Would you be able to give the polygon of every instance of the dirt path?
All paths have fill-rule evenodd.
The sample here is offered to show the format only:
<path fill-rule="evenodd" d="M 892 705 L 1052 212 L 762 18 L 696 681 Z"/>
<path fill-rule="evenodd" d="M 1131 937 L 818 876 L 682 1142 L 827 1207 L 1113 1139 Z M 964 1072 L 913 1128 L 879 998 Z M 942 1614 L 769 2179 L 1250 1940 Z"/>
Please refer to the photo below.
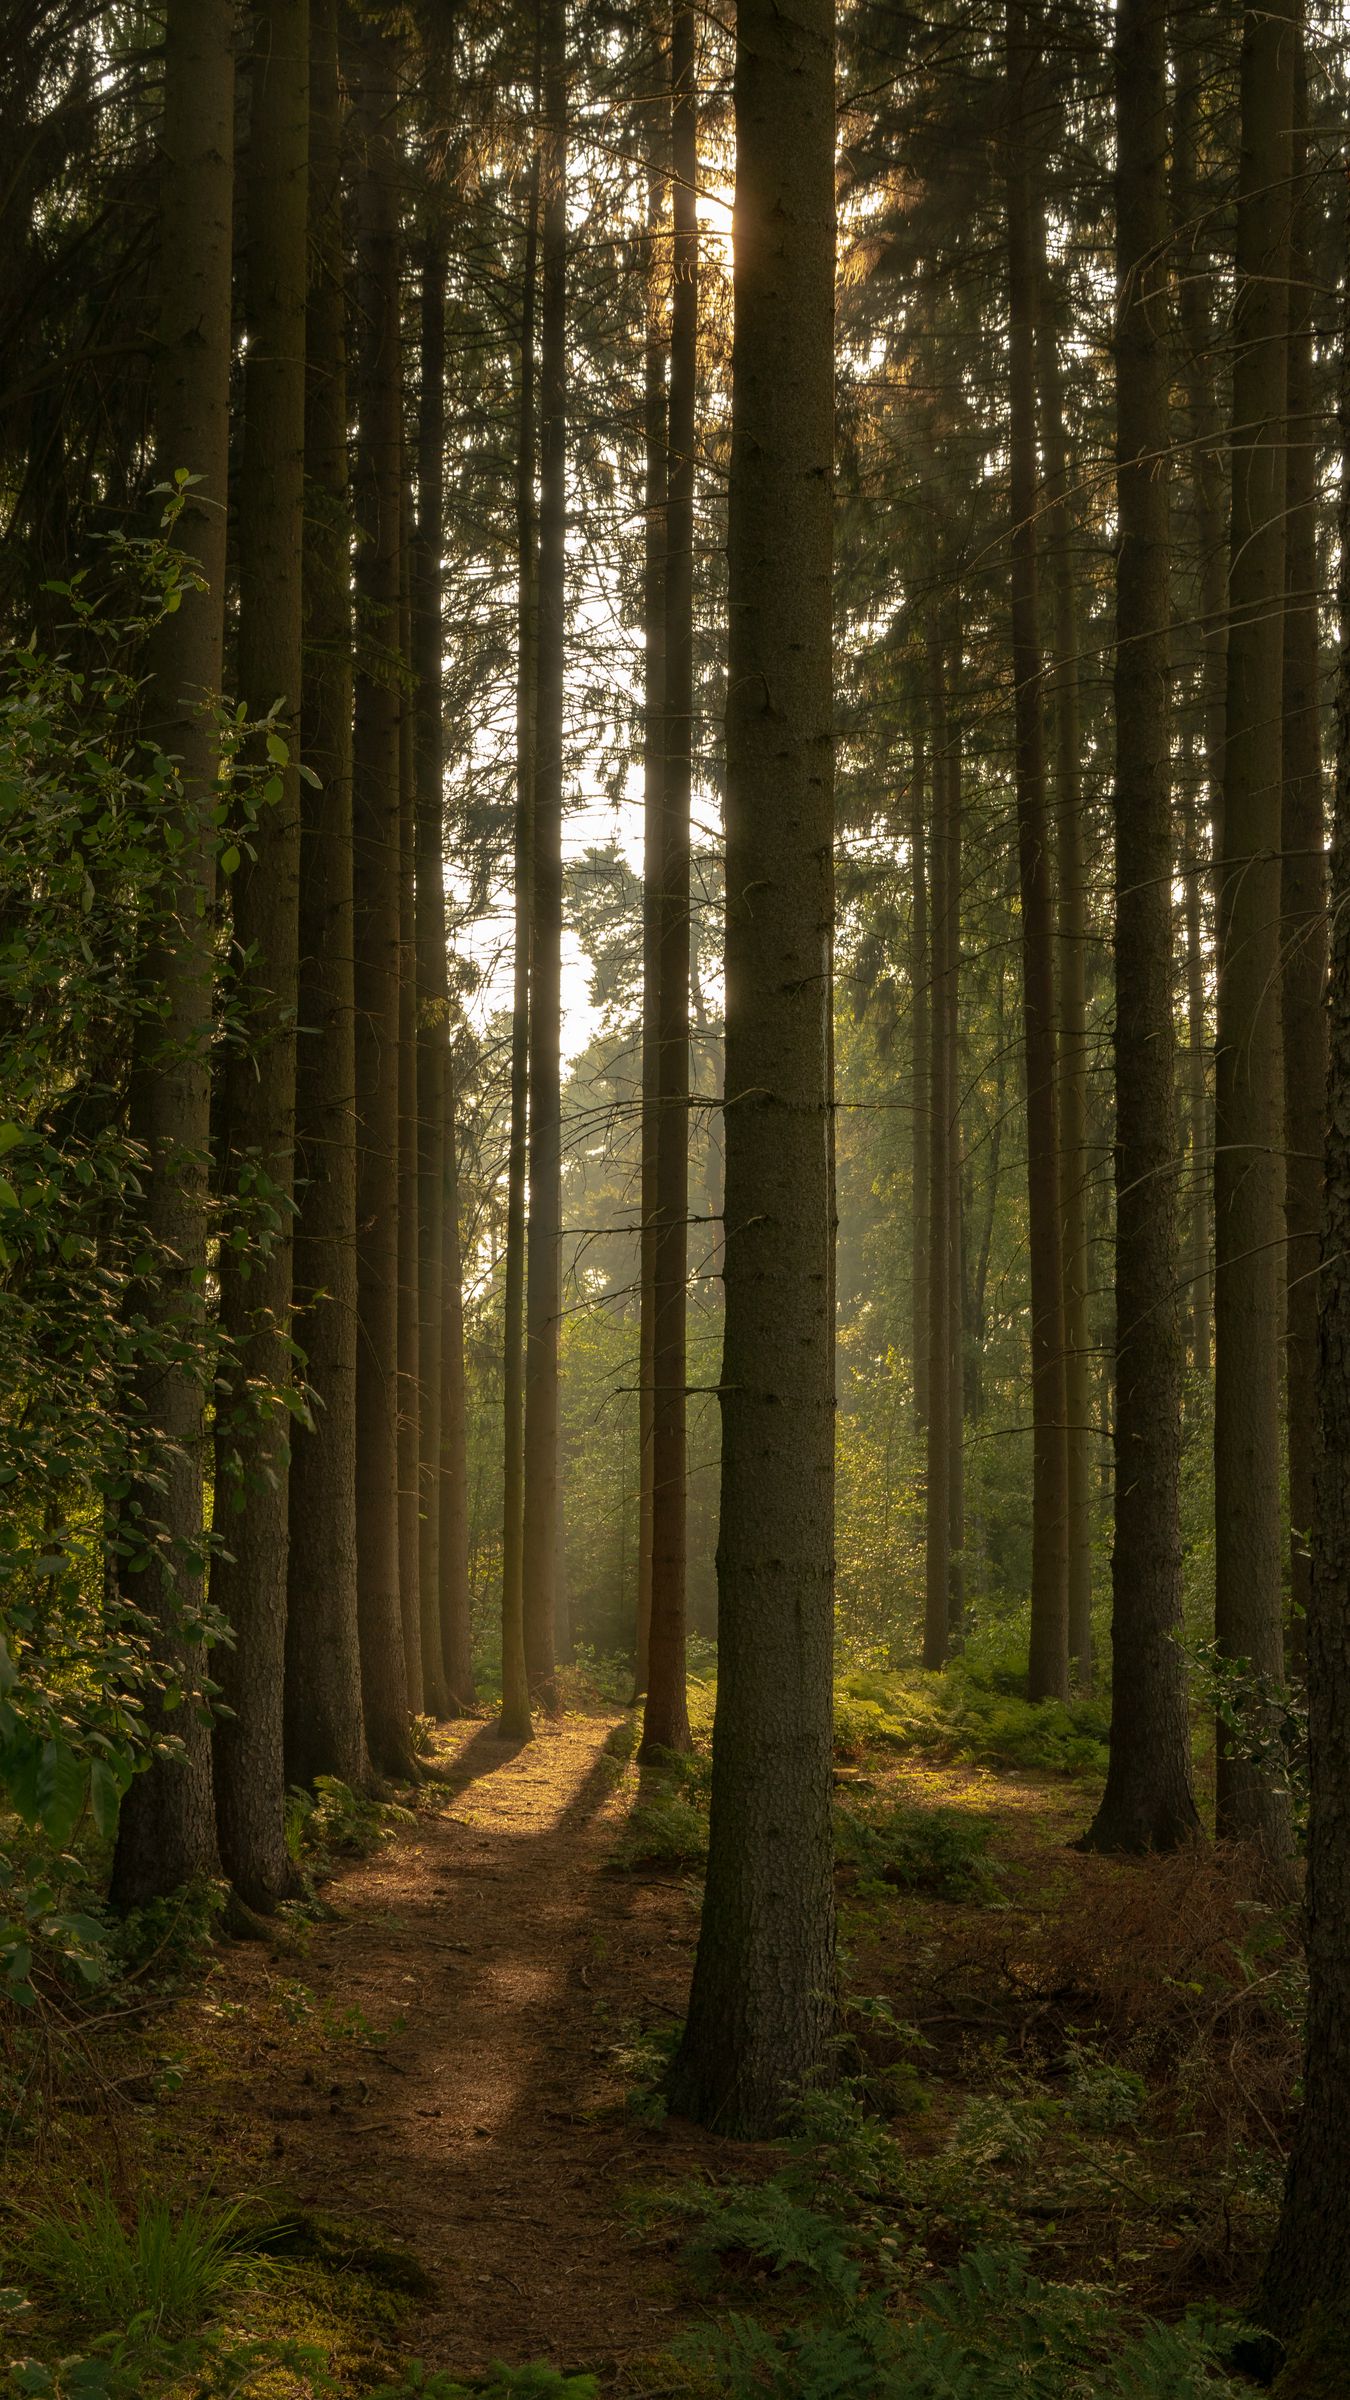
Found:
<path fill-rule="evenodd" d="M 228 1952 L 208 1995 L 217 2135 L 301 2205 L 346 2213 L 417 2256 L 433 2278 L 434 2299 L 420 2304 L 407 2344 L 430 2364 L 468 2371 L 499 2357 L 581 2366 L 621 2365 L 661 2350 L 681 2323 L 668 2265 L 658 2250 L 632 2242 L 623 2207 L 631 2186 L 695 2163 L 708 2147 L 687 2127 L 644 2131 L 624 2111 L 623 2025 L 672 2019 L 684 2006 L 695 1925 L 692 1903 L 677 1881 L 619 1877 L 608 1866 L 633 1786 L 604 1748 L 619 1715 L 570 1716 L 521 1750 L 482 1725 L 460 1729 L 440 1764 L 454 1796 L 419 1813 L 415 1829 L 325 1887 L 335 1918 L 275 1952 L 243 1944 Z"/>

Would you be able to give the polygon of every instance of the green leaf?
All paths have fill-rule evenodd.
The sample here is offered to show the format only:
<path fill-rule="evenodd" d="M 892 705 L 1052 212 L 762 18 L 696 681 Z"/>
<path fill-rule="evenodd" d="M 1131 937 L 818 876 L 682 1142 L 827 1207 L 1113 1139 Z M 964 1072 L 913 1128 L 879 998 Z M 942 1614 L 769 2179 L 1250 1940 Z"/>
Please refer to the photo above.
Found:
<path fill-rule="evenodd" d="M 2 1121 L 0 1125 L 0 1156 L 16 1146 L 26 1138 L 25 1129 L 12 1121 Z"/>
<path fill-rule="evenodd" d="M 112 1767 L 105 1759 L 97 1758 L 91 1762 L 89 1778 L 89 1796 L 94 1823 L 101 1837 L 111 1838 L 116 1830 L 123 1787 Z"/>
<path fill-rule="evenodd" d="M 236 872 L 241 862 L 241 855 L 237 846 L 230 844 L 220 855 L 219 865 L 222 873 L 228 877 Z"/>
<path fill-rule="evenodd" d="M 12 1210 L 17 1210 L 20 1205 L 19 1198 L 12 1184 L 4 1178 L 0 1178 L 0 1208 Z"/>
<path fill-rule="evenodd" d="M 40 1744 L 27 1729 L 21 1727 L 0 1754 L 0 1785 L 8 1791 L 11 1803 L 19 1817 L 32 1829 L 39 1818 L 38 1783 L 42 1752 Z"/>
<path fill-rule="evenodd" d="M 282 767 L 290 763 L 290 749 L 286 741 L 274 731 L 270 731 L 266 738 L 266 748 L 269 761 Z"/>
<path fill-rule="evenodd" d="M 5 1635 L 0 1631 L 0 1696 L 6 1695 L 14 1689 L 18 1679 L 17 1670 L 11 1657 Z"/>
<path fill-rule="evenodd" d="M 86 1789 L 86 1771 L 84 1763 L 64 1741 L 53 1739 L 43 1745 L 37 1784 L 38 1811 L 44 1832 L 59 1850 L 65 1847 L 82 1812 Z"/>

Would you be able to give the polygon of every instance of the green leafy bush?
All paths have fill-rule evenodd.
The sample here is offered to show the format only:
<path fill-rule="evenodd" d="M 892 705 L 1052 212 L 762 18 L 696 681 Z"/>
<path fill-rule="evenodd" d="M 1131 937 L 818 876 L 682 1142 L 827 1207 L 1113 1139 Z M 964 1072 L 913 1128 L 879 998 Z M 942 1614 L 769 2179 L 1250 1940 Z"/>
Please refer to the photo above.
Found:
<path fill-rule="evenodd" d="M 888 1887 L 955 1901 L 988 1900 L 998 1895 L 998 1872 L 988 1856 L 989 1828 L 983 1820 L 956 1809 L 895 1803 L 877 1807 L 835 1809 L 835 1851 L 841 1863 L 855 1870 L 864 1888 Z"/>

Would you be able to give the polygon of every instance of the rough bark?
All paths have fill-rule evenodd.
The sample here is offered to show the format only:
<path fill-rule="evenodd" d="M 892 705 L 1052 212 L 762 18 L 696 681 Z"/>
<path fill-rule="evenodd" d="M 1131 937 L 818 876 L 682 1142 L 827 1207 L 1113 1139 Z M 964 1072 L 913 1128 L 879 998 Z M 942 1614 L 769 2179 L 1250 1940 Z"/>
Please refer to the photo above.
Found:
<path fill-rule="evenodd" d="M 1271 8 L 1246 12 L 1241 58 L 1241 151 L 1237 214 L 1230 595 L 1217 1007 L 1215 1219 L 1215 1414 L 1216 1632 L 1220 1658 L 1238 1674 L 1250 1722 L 1237 1738 L 1219 1723 L 1216 1823 L 1221 1834 L 1255 1841 L 1277 1862 L 1288 1855 L 1292 1839 L 1287 1791 L 1265 1738 L 1266 1695 L 1283 1673 L 1280 1399 L 1282 1133 L 1279 1000 L 1282 609 L 1284 570 L 1286 328 L 1294 36 L 1292 0 L 1274 0 Z"/>
<path fill-rule="evenodd" d="M 1341 2386 L 1350 2326 L 1350 1923 L 1350 654 L 1342 644 L 1337 686 L 1336 783 L 1331 860 L 1331 951 L 1328 1098 L 1319 1309 L 1318 1390 L 1320 1441 L 1316 1463 L 1307 1643 L 1309 1772 L 1308 1864 L 1305 1903 L 1308 1992 L 1302 2103 L 1288 2168 L 1283 2204 L 1257 2314 L 1288 2342 L 1304 2336 L 1309 2390 L 1333 2391 Z M 1343 369 L 1339 433 L 1341 464 L 1339 611 L 1342 623 L 1350 622 L 1350 378 Z M 1319 2348 L 1327 2353 L 1322 2375 L 1314 2374 Z"/>
<path fill-rule="evenodd" d="M 730 644 L 727 730 L 726 1313 L 719 1588 L 719 1667 L 708 1880 L 689 2014 L 670 2089 L 677 2108 L 730 2133 L 759 2136 L 777 2129 L 795 2089 L 826 2070 L 835 2011 L 830 1729 L 833 1571 L 833 1194 L 830 1066 L 833 782 L 831 641 L 834 211 L 834 14 L 831 0 L 741 0 L 737 24 L 733 408 L 728 551 Z"/>
<path fill-rule="evenodd" d="M 1192 1788 L 1182 1614 L 1180 1495 L 1182 1336 L 1177 1266 L 1171 879 L 1173 864 L 1170 764 L 1167 219 L 1167 0 L 1120 0 L 1116 21 L 1117 215 L 1116 419 L 1118 523 L 1115 692 L 1116 1244 L 1115 1536 L 1112 1563 L 1112 1720 L 1108 1783 L 1085 1845 L 1100 1850 L 1164 1850 L 1199 1834 Z"/>
<path fill-rule="evenodd" d="M 667 369 L 669 350 L 664 303 L 667 278 L 658 237 L 663 215 L 660 161 L 669 145 L 657 135 L 647 173 L 647 277 L 644 376 L 644 509 L 643 617 L 644 635 L 643 751 L 644 830 L 643 887 L 643 1007 L 641 1065 L 641 1169 L 639 1251 L 639 1496 L 635 1700 L 647 1690 L 651 1624 L 655 1285 L 660 964 L 660 897 L 665 749 L 665 572 L 668 420 Z"/>
<path fill-rule="evenodd" d="M 149 1416 L 165 1437 L 160 1489 L 133 1492 L 123 1512 L 126 1525 L 158 1529 L 161 1559 L 147 1573 L 124 1576 L 124 1597 L 149 1617 L 156 1672 L 199 1692 L 206 1655 L 189 1630 L 200 1616 L 205 1578 L 204 1496 L 206 1375 L 191 1364 L 203 1341 L 209 1209 L 209 1074 L 214 956 L 215 807 L 220 761 L 211 707 L 222 686 L 231 327 L 234 73 L 232 0 L 168 0 L 165 23 L 154 462 L 161 485 L 183 470 L 194 476 L 173 539 L 198 570 L 204 585 L 156 628 L 151 655 L 153 721 L 157 739 L 181 764 L 183 799 L 179 875 L 168 923 L 145 968 L 161 1010 L 139 1047 L 131 1084 L 130 1127 L 146 1153 L 148 1241 L 162 1266 L 145 1306 L 178 1355 L 146 1376 L 142 1396 Z M 192 1700 L 176 1713 L 182 1756 L 156 1760 L 135 1779 L 122 1804 L 111 1892 L 118 1905 L 134 1906 L 217 1868 L 209 1728 Z"/>
<path fill-rule="evenodd" d="M 1034 336 L 1036 297 L 1034 209 L 1024 140 L 1018 138 L 1028 121 L 1037 51 L 1026 0 L 1007 0 L 1009 135 L 1007 202 L 1010 339 L 1011 587 L 1017 813 L 1027 1118 L 1033 1439 L 1031 1626 L 1028 1690 L 1033 1699 L 1068 1696 L 1068 1472 L 1060 1206 L 1052 868 L 1047 795 L 1038 599 L 1037 483 Z"/>
<path fill-rule="evenodd" d="M 241 701 L 256 718 L 279 706 L 290 758 L 276 768 L 231 892 L 231 925 L 246 1031 L 226 1051 L 222 1112 L 227 1193 L 243 1198 L 242 1239 L 220 1251 L 220 1316 L 235 1353 L 217 1404 L 216 1511 L 223 1544 L 212 1563 L 211 1598 L 234 1632 L 217 1670 L 227 1708 L 214 1729 L 217 1820 L 222 1863 L 243 1900 L 255 1908 L 272 1906 L 293 1876 L 284 1836 L 283 1704 L 289 1529 L 289 1413 L 272 1395 L 292 1384 L 291 1332 L 300 856 L 299 708 L 301 684 L 308 163 L 309 0 L 263 0 L 254 17 L 245 264 L 244 432 L 238 486 L 239 601 L 238 676 Z"/>
<path fill-rule="evenodd" d="M 449 1704 L 453 1713 L 468 1714 L 477 1703 L 471 1613 L 470 1534 L 462 1253 L 460 1226 L 459 1153 L 453 1052 L 447 1051 L 445 1078 L 446 1123 L 442 1149 L 444 1180 L 441 1219 L 442 1256 L 441 1279 L 443 1313 L 440 1422 L 441 1458 L 438 1492 L 440 1516 L 439 1552 L 442 1648 Z"/>
<path fill-rule="evenodd" d="M 516 492 L 518 575 L 516 720 L 516 795 L 514 841 L 514 948 L 506 1248 L 504 1262 L 502 1691 L 502 1732 L 524 1741 L 532 1731 L 524 1629 L 524 1463 L 525 1275 L 532 866 L 534 815 L 538 588 L 536 495 L 535 330 L 538 274 L 539 156 L 536 149 L 529 180 L 523 264 Z"/>
<path fill-rule="evenodd" d="M 419 1151 L 416 949 L 416 697 L 406 680 L 412 635 L 410 528 L 412 521 L 412 492 L 406 478 L 403 487 L 399 652 L 398 1055 L 398 1189 L 397 1406 L 399 1583 L 408 1705 L 411 1713 L 445 1714 L 437 1613 L 432 1618 L 430 1651 L 425 1646 L 421 1609 L 420 1438 L 420 1300 Z"/>
<path fill-rule="evenodd" d="M 1313 207 L 1308 165 L 1306 67 L 1300 42 L 1296 64 L 1295 177 L 1291 251 L 1286 470 L 1281 924 L 1285 1182 L 1286 1406 L 1290 1532 L 1290 1611 L 1287 1653 L 1296 1670 L 1301 1667 L 1309 1592 L 1309 1539 L 1315 1482 L 1316 1412 L 1317 1278 L 1325 1138 L 1327 1035 L 1325 1012 L 1327 957 L 1325 834 L 1321 763 L 1317 543 L 1317 416 L 1313 369 L 1311 226 Z"/>
<path fill-rule="evenodd" d="M 658 1749 L 680 1752 L 690 1747 L 686 1696 L 688 1147 L 689 1143 L 690 829 L 694 689 L 693 602 L 698 299 L 698 243 L 696 205 L 698 115 L 695 81 L 695 15 L 687 0 L 674 0 L 671 44 L 671 146 L 674 223 L 666 526 L 662 813 L 658 980 L 656 1222 L 653 1265 L 652 1558 L 647 1699 L 640 1756 Z"/>
<path fill-rule="evenodd" d="M 952 1337 L 950 1218 L 951 1147 L 949 1121 L 951 1021 L 948 1000 L 951 940 L 950 919 L 949 744 L 944 667 L 940 637 L 936 625 L 928 632 L 929 722 L 932 759 L 930 827 L 931 893 L 929 1076 L 927 1119 L 929 1140 L 927 1249 L 928 1265 L 928 1405 L 926 1435 L 925 1614 L 923 1664 L 929 1670 L 941 1669 L 947 1659 L 950 1573 L 950 1473 Z"/>
<path fill-rule="evenodd" d="M 367 1778 L 358 1632 L 355 1431 L 356 1317 L 351 705 L 352 701 L 345 254 L 342 219 L 342 117 L 338 73 L 337 0 L 311 0 L 310 153 L 310 282 L 307 314 L 306 485 L 303 572 L 305 640 L 301 707 L 304 757 L 318 784 L 302 786 L 296 1127 L 297 1195 L 294 1259 L 296 1323 L 311 1400 L 312 1430 L 297 1431 L 292 1444 L 284 1718 L 286 1780 L 304 1784 L 327 1772 L 358 1788 Z"/>
<path fill-rule="evenodd" d="M 355 452 L 356 580 L 360 633 L 355 681 L 353 754 L 358 1242 L 357 1463 L 359 1619 L 367 1738 L 373 1763 L 384 1774 L 412 1772 L 400 1581 L 398 1503 L 398 1230 L 400 982 L 400 711 L 398 685 L 402 492 L 402 432 L 397 44 L 369 24 L 352 37 L 348 61 L 357 129 L 357 443 Z"/>
<path fill-rule="evenodd" d="M 412 555 L 412 666 L 415 700 L 415 857 L 418 1372 L 418 1589 L 425 1706 L 435 1715 L 448 1714 L 451 1696 L 445 1657 L 441 1524 L 443 1349 L 449 1333 L 444 1284 L 448 1109 L 448 995 L 443 850 L 442 554 L 444 505 L 446 248 L 434 190 L 423 201 L 428 217 L 420 264 L 420 361 L 417 454 L 417 513 Z"/>
<path fill-rule="evenodd" d="M 912 1017 L 912 1364 L 915 1419 L 920 1431 L 927 1427 L 929 1408 L 928 1340 L 929 1280 L 929 1089 L 931 1032 L 927 814 L 929 765 L 922 729 L 915 732 L 909 818 L 911 908 L 909 957 Z"/>
<path fill-rule="evenodd" d="M 948 1643 L 952 1652 L 961 1649 L 965 1628 L 965 1489 L 964 1466 L 965 1392 L 962 1290 L 963 1274 L 961 1079 L 959 1044 L 963 801 L 959 727 L 952 725 L 948 742 L 945 822 L 948 853 L 947 874 L 946 1046 L 947 1060 L 948 1224 L 947 1228 L 949 1341 L 947 1494 L 948 1503 Z M 949 662 L 947 681 L 949 694 L 958 688 L 959 648 Z"/>
<path fill-rule="evenodd" d="M 1040 287 L 1036 345 L 1045 459 L 1045 544 L 1051 584 L 1055 656 L 1053 695 L 1060 1175 L 1063 1254 L 1068 1537 L 1069 1654 L 1076 1687 L 1087 1692 L 1092 1680 L 1092 1366 L 1088 1314 L 1089 1293 L 1086 978 L 1087 915 L 1079 676 L 1078 600 L 1074 574 L 1074 529 L 1070 506 L 1070 466 L 1061 362 L 1044 245 L 1044 211 L 1038 211 L 1038 279 Z"/>
<path fill-rule="evenodd" d="M 526 1272 L 523 1591 L 526 1660 L 531 1696 L 550 1711 L 556 1710 L 555 1611 L 561 1288 L 561 986 L 566 564 L 567 116 L 566 19 L 564 0 L 545 0 L 543 15 L 543 111 L 540 348 L 540 499 L 529 1018 L 529 1161 Z"/>

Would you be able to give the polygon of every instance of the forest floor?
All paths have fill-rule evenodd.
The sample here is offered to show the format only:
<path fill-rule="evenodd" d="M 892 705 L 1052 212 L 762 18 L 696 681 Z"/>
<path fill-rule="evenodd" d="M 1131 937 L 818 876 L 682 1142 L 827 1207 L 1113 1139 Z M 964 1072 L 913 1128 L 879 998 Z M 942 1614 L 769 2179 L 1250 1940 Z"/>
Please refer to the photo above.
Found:
<path fill-rule="evenodd" d="M 749 2308 L 779 2337 L 858 2291 L 917 2306 L 973 2251 L 1012 2251 L 1037 2278 L 1109 2291 L 1122 2328 L 1177 2319 L 1198 2300 L 1240 2310 L 1271 2224 L 1298 2046 L 1299 1964 L 1285 1921 L 1262 1900 L 1243 1861 L 1204 1849 L 1171 1861 L 1100 1861 L 1070 1847 L 1092 1813 L 1094 1778 L 981 1762 L 887 1739 L 871 1699 L 859 1704 L 838 1765 L 844 2092 L 794 2145 L 739 2146 L 665 2116 L 659 2079 L 686 2002 L 698 1922 L 707 1766 L 638 1773 L 633 1718 L 592 1696 L 521 1747 L 481 1720 L 443 1729 L 424 1785 L 265 1939 L 212 1946 L 195 1974 L 146 1989 L 145 2015 L 90 2046 L 86 2082 L 59 2093 L 41 2142 L 10 2156 L 0 2218 L 0 2281 L 25 2282 L 24 2220 L 52 2194 L 108 2175 L 127 2208 L 143 2193 L 240 2195 L 276 2229 L 224 2320 L 233 2334 L 313 2342 L 345 2395 L 379 2391 L 412 2360 L 471 2379 L 498 2359 L 594 2374 L 604 2395 L 731 2390 L 733 2378 L 672 2370 L 671 2342 Z M 280 2366 L 228 2389 L 288 2398 L 318 2387 Z"/>

